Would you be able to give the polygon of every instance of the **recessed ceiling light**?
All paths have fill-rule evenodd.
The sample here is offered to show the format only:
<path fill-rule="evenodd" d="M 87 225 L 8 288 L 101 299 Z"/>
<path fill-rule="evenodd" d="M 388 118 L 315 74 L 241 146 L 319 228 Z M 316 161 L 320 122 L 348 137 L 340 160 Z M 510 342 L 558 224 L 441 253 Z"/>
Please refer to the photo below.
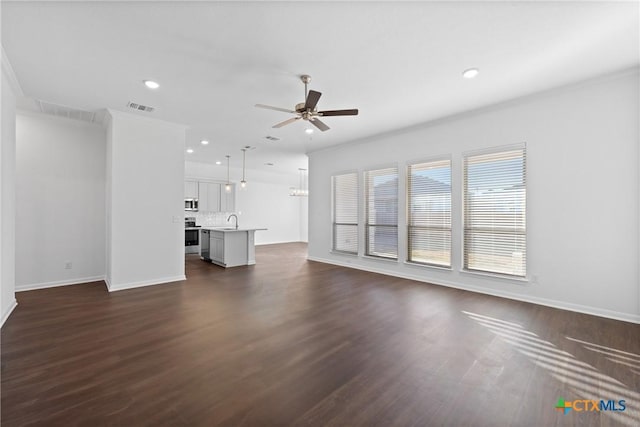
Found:
<path fill-rule="evenodd" d="M 311 128 L 307 128 L 306 130 L 305 128 L 305 133 L 308 134 L 312 134 L 314 130 Z"/>
<path fill-rule="evenodd" d="M 207 140 L 202 140 L 200 141 L 202 145 L 208 145 L 209 143 L 209 141 Z"/>
<path fill-rule="evenodd" d="M 223 163 L 220 161 L 216 161 L 215 163 L 216 165 L 220 165 Z"/>
<path fill-rule="evenodd" d="M 469 79 L 475 78 L 479 73 L 479 70 L 476 68 L 472 68 L 466 70 L 462 73 L 463 77 Z"/>
<path fill-rule="evenodd" d="M 268 162 L 263 164 L 266 164 L 264 165 L 270 166 L 274 166 L 274 163 Z"/>
<path fill-rule="evenodd" d="M 157 82 L 150 80 L 144 80 L 144 82 L 145 86 L 151 89 L 155 89 L 159 88 L 159 84 Z"/>
<path fill-rule="evenodd" d="M 191 148 L 189 148 L 185 151 L 190 154 L 194 152 L 195 151 Z"/>

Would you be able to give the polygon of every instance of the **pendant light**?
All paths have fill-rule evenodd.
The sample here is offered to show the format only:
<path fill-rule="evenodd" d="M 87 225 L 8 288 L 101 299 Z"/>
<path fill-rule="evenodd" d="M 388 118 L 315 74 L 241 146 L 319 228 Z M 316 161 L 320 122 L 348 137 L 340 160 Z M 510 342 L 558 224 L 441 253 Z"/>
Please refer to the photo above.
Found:
<path fill-rule="evenodd" d="M 246 146 L 242 149 L 241 149 L 243 153 L 243 164 L 242 179 L 240 183 L 242 189 L 246 188 L 247 183 L 245 179 L 246 159 L 246 150 L 251 147 L 247 146 Z"/>
<path fill-rule="evenodd" d="M 228 194 L 231 190 L 230 175 L 230 155 L 226 155 L 227 161 L 227 181 L 225 185 L 225 190 Z"/>

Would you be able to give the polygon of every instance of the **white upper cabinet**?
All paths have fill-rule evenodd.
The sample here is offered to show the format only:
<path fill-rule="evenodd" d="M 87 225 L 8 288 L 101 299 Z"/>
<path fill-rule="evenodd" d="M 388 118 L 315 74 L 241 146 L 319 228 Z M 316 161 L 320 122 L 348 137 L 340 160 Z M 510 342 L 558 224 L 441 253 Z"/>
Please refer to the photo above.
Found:
<path fill-rule="evenodd" d="M 198 191 L 198 182 L 194 180 L 186 180 L 184 184 L 184 198 L 187 199 L 195 199 L 199 198 Z"/>
<path fill-rule="evenodd" d="M 198 185 L 200 198 L 199 199 L 199 211 L 204 212 L 220 212 L 220 184 L 215 183 L 203 182 L 199 182 Z"/>
<path fill-rule="evenodd" d="M 220 183 L 201 181 L 185 180 L 185 198 L 198 198 L 198 210 L 201 212 L 235 212 L 235 184 L 231 184 L 231 192 L 226 192 L 224 183 Z"/>

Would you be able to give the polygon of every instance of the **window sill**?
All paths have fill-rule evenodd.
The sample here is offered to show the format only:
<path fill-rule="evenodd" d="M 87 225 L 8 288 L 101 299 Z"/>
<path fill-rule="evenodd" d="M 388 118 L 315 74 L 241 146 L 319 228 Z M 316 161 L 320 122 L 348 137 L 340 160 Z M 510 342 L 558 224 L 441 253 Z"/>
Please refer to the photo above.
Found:
<path fill-rule="evenodd" d="M 384 261 L 389 263 L 393 263 L 397 264 L 398 263 L 398 259 L 383 257 L 367 255 L 362 255 L 363 259 L 369 259 L 378 261 L 379 260 Z"/>
<path fill-rule="evenodd" d="M 449 267 L 426 264 L 416 262 L 406 261 L 404 263 L 405 265 L 414 267 L 432 269 L 446 271 L 451 272 L 453 268 Z"/>
<path fill-rule="evenodd" d="M 358 257 L 358 254 L 356 253 L 345 252 L 333 250 L 330 250 L 329 253 L 331 254 L 344 256 L 353 257 Z"/>
<path fill-rule="evenodd" d="M 529 279 L 526 277 L 522 277 L 506 275 L 495 273 L 467 270 L 463 269 L 459 272 L 464 275 L 475 276 L 479 276 L 488 278 L 497 279 L 503 280 L 509 282 L 516 282 L 523 285 L 529 283 Z"/>

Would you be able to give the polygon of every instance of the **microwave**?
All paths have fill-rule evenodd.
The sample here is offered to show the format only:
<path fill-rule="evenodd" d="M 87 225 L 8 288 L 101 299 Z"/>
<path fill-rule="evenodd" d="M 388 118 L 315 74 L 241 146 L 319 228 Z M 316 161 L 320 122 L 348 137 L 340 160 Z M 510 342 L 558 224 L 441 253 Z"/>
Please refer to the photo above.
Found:
<path fill-rule="evenodd" d="M 189 198 L 185 199 L 185 211 L 198 211 L 198 199 L 196 198 Z"/>

